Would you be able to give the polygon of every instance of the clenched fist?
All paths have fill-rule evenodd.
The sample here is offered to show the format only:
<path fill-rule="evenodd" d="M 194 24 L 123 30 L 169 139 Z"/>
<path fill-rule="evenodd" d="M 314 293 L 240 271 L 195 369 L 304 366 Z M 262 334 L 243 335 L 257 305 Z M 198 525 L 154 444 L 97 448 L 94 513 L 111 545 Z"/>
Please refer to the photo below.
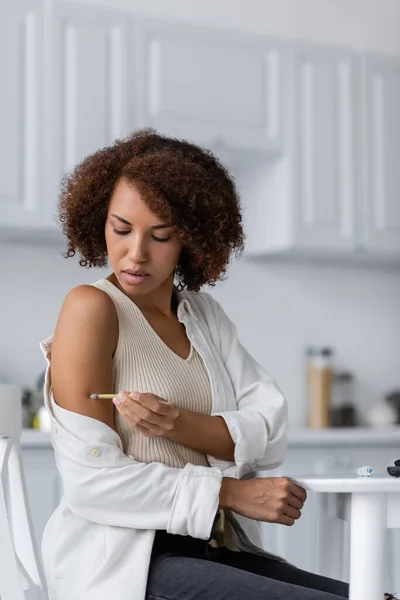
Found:
<path fill-rule="evenodd" d="M 301 515 L 301 511 L 307 496 L 306 491 L 301 487 L 289 479 L 281 477 L 273 477 L 269 478 L 257 478 L 243 481 L 230 478 L 223 478 L 220 494 L 220 507 L 229 509 L 254 520 L 276 523 L 292 526 Z"/>

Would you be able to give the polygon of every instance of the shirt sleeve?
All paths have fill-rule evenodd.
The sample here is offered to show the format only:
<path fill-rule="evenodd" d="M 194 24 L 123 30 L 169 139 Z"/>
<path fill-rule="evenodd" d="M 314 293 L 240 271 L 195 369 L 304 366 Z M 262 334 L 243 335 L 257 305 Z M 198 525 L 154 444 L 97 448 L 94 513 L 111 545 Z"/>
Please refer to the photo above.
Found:
<path fill-rule="evenodd" d="M 258 470 L 273 469 L 281 464 L 285 456 L 287 445 L 287 404 L 283 394 L 274 380 L 240 343 L 235 326 L 217 302 L 209 295 L 209 300 L 214 318 L 214 331 L 218 331 L 218 340 L 221 357 L 231 381 L 238 409 L 214 413 L 224 419 L 235 446 L 234 455 L 234 463 L 223 469 L 222 461 L 208 455 L 209 464 L 222 468 L 224 476 L 241 477 L 245 474 Z"/>
<path fill-rule="evenodd" d="M 119 446 L 119 436 L 108 426 L 94 419 L 94 423 L 87 423 L 88 417 L 74 414 L 75 433 L 80 432 L 78 437 L 57 424 L 57 433 L 53 433 L 53 438 L 57 467 L 61 477 L 65 500 L 71 512 L 80 517 L 101 524 L 138 529 L 165 530 L 172 534 L 188 535 L 202 539 L 209 539 L 218 506 L 222 475 L 218 468 L 196 466 L 188 463 L 184 469 L 171 468 L 160 463 L 141 463 L 125 455 Z"/>

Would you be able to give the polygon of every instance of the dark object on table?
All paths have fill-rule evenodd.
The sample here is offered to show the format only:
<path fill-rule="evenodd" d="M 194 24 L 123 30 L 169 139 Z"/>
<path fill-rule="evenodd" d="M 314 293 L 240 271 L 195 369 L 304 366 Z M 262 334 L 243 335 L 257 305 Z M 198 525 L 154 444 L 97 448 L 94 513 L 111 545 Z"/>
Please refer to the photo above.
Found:
<path fill-rule="evenodd" d="M 387 467 L 387 471 L 389 474 L 390 475 L 396 477 L 400 477 L 400 460 L 396 460 L 394 463 L 394 465 L 396 466 L 392 467 L 393 466 Z"/>

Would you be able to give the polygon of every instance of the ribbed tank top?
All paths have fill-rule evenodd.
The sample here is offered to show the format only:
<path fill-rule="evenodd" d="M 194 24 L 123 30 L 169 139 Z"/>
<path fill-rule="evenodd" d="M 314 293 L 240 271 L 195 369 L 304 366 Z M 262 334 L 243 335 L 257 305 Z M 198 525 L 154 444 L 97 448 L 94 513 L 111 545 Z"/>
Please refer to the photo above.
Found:
<path fill-rule="evenodd" d="M 115 304 L 119 326 L 119 338 L 113 361 L 113 392 L 124 391 L 150 392 L 185 409 L 205 414 L 211 414 L 211 391 L 209 378 L 203 360 L 192 345 L 188 357 L 183 359 L 167 346 L 152 327 L 136 304 L 109 280 L 102 279 L 91 284 L 107 293 Z M 148 463 L 159 462 L 172 467 L 182 468 L 188 463 L 204 466 L 208 466 L 206 455 L 163 437 L 147 438 L 137 431 L 115 408 L 114 414 L 116 430 L 121 439 L 124 452 L 140 462 Z"/>

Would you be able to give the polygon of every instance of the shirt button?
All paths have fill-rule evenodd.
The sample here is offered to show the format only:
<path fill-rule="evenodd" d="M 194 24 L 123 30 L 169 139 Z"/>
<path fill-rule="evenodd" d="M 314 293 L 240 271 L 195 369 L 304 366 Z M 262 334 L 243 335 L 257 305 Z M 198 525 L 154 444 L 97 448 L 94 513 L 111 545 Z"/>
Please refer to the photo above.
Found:
<path fill-rule="evenodd" d="M 98 454 L 100 454 L 98 449 L 94 448 L 91 452 L 92 455 L 96 457 L 100 455 Z"/>
<path fill-rule="evenodd" d="M 133 460 L 135 460 L 135 458 L 131 455 L 129 455 L 127 456 Z"/>
<path fill-rule="evenodd" d="M 56 433 L 58 433 L 58 426 L 56 425 L 53 426 L 53 431 Z"/>

